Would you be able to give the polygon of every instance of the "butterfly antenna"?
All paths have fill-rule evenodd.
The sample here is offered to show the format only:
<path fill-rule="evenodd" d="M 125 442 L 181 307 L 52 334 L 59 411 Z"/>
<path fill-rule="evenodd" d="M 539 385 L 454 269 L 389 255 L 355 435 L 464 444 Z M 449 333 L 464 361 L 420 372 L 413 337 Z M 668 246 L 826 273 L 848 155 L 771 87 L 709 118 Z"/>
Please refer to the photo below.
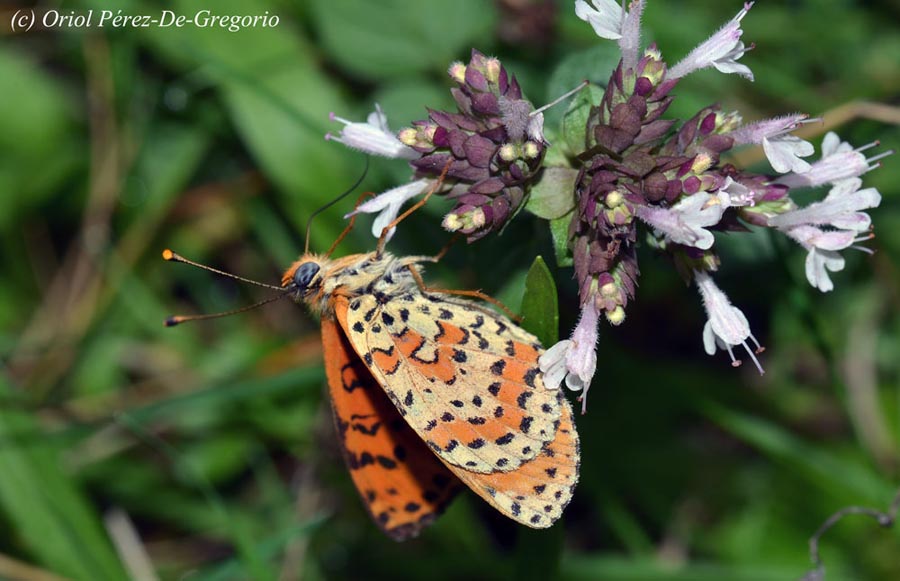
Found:
<path fill-rule="evenodd" d="M 196 315 L 176 315 L 168 317 L 164 322 L 165 327 L 172 327 L 187 322 L 210 319 L 225 317 L 241 313 L 252 310 L 264 305 L 282 299 L 289 294 L 283 291 L 281 294 L 271 297 L 250 305 L 240 308 L 222 312 L 210 314 Z"/>
<path fill-rule="evenodd" d="M 177 254 L 169 249 L 165 249 L 162 253 L 162 257 L 168 261 L 184 263 L 208 271 L 230 278 L 265 288 L 281 291 L 285 291 L 284 287 L 272 285 L 249 279 L 198 263 L 185 258 Z"/>
<path fill-rule="evenodd" d="M 362 182 L 368 173 L 369 167 L 369 156 L 365 155 L 365 166 L 362 173 L 352 186 L 337 197 L 314 211 L 307 222 L 305 237 L 305 245 L 304 254 L 308 253 L 312 221 L 316 216 L 353 192 Z"/>

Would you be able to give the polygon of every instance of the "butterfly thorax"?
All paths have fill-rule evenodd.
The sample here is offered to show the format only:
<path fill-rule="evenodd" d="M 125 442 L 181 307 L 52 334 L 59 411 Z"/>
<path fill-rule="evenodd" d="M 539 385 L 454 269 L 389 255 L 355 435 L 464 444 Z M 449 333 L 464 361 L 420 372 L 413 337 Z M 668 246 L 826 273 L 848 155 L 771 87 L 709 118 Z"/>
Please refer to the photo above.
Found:
<path fill-rule="evenodd" d="M 295 302 L 304 303 L 314 312 L 321 316 L 333 314 L 334 299 L 339 296 L 352 298 L 367 294 L 388 297 L 401 293 L 416 285 L 410 269 L 415 268 L 416 257 L 400 259 L 386 252 L 380 256 L 374 252 L 365 254 L 355 254 L 333 260 L 316 254 L 304 254 L 285 271 L 281 285 L 286 288 Z"/>

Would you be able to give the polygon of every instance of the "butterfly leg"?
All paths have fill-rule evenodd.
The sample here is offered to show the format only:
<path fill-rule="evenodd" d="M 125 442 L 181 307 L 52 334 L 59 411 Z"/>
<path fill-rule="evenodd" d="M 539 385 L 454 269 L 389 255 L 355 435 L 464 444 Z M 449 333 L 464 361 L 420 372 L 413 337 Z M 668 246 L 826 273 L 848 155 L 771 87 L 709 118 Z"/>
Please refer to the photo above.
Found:
<path fill-rule="evenodd" d="M 495 305 L 503 311 L 512 320 L 516 322 L 521 322 L 521 317 L 517 315 L 510 309 L 500 301 L 486 294 L 479 290 L 456 290 L 442 289 L 427 287 L 419 272 L 412 264 L 406 265 L 415 280 L 421 292 L 425 294 L 436 293 L 453 295 L 470 297 L 480 299 Z"/>
<path fill-rule="evenodd" d="M 348 224 L 340 235 L 335 240 L 325 255 L 325 257 L 330 257 L 340 242 L 347 236 L 354 226 L 358 214 L 353 213 L 350 218 Z M 365 192 L 358 198 L 356 203 L 354 206 L 354 211 L 358 208 L 366 198 L 374 196 L 374 193 L 370 192 Z M 307 242 L 307 248 L 308 246 L 308 240 Z"/>
<path fill-rule="evenodd" d="M 415 211 L 423 206 L 428 200 L 442 185 L 452 163 L 452 160 L 446 163 L 440 175 L 432 187 L 423 197 L 423 198 L 400 215 L 384 228 L 383 228 L 376 247 L 376 257 L 382 256 L 389 232 Z"/>

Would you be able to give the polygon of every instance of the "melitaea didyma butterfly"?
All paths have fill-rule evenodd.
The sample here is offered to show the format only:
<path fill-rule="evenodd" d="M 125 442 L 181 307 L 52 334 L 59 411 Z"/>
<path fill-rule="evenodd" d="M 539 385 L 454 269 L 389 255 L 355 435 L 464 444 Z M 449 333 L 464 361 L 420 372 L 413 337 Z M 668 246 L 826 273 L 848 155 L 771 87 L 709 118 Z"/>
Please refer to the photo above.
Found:
<path fill-rule="evenodd" d="M 302 302 L 321 317 L 325 364 L 337 428 L 351 476 L 371 516 L 386 533 L 399 540 L 415 535 L 439 514 L 463 483 L 506 516 L 533 528 L 547 528 L 561 516 L 578 479 L 579 445 L 570 407 L 561 390 L 546 389 L 537 361 L 543 350 L 537 339 L 501 315 L 469 300 L 424 290 L 417 284 L 419 262 L 431 260 L 427 257 L 395 257 L 387 253 L 372 252 L 333 260 L 305 253 L 284 273 L 283 286 L 296 302 Z"/>
<path fill-rule="evenodd" d="M 464 484 L 501 513 L 528 527 L 545 528 L 555 523 L 570 500 L 578 478 L 580 454 L 571 408 L 561 389 L 546 389 L 537 360 L 544 351 L 537 339 L 503 315 L 448 292 L 426 289 L 417 264 L 436 261 L 436 257 L 396 257 L 384 251 L 384 233 L 375 252 L 334 259 L 305 252 L 282 276 L 281 292 L 320 316 L 326 374 L 339 438 L 350 474 L 371 517 L 389 535 L 398 541 L 412 537 L 437 517 Z M 164 258 L 201 266 L 166 250 Z M 166 324 L 172 325 L 201 317 L 171 317 Z"/>

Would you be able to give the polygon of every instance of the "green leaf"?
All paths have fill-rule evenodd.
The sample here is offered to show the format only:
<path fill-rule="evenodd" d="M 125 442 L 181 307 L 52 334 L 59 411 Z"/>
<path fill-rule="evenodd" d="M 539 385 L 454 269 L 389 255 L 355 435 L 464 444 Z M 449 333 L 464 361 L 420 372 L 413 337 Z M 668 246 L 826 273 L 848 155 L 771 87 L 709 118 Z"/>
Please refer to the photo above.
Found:
<path fill-rule="evenodd" d="M 549 269 L 541 256 L 537 256 L 528 272 L 525 283 L 525 291 L 522 303 L 522 327 L 538 337 L 545 346 L 553 345 L 558 339 L 558 298 L 555 282 Z"/>
<path fill-rule="evenodd" d="M 568 246 L 569 236 L 569 226 L 573 217 L 572 213 L 571 213 L 556 219 L 550 220 L 549 224 L 557 263 L 558 266 L 572 266 L 574 262 Z"/>
<path fill-rule="evenodd" d="M 111 546 L 96 514 L 74 480 L 63 469 L 59 451 L 52 447 L 52 442 L 43 438 L 39 428 L 28 414 L 13 409 L 8 400 L 12 393 L 4 377 L 0 378 L 0 423 L 0 513 L 4 522 L 10 523 L 17 539 L 34 557 L 40 564 L 57 573 L 75 579 L 126 579 L 127 575 Z"/>
<path fill-rule="evenodd" d="M 472 46 L 484 44 L 490 36 L 495 17 L 489 3 L 478 0 L 457 0 L 453 2 L 442 0 L 383 0 L 377 3 L 366 0 L 315 0 L 313 11 L 325 49 L 341 66 L 361 77 L 376 80 L 432 70 L 446 70 L 452 61 L 459 58 Z"/>
<path fill-rule="evenodd" d="M 617 45 L 611 42 L 600 42 L 584 50 L 567 55 L 556 67 L 551 74 L 547 82 L 547 97 L 551 100 L 573 89 L 585 80 L 604 88 L 612 72 L 617 65 L 620 55 Z M 556 125 L 563 117 L 565 109 L 554 107 L 544 113 L 546 125 Z"/>
<path fill-rule="evenodd" d="M 77 191 L 60 186 L 85 159 L 86 148 L 72 120 L 77 107 L 67 101 L 71 91 L 61 83 L 60 78 L 46 74 L 36 61 L 41 60 L 10 49 L 7 44 L 0 53 L 0 76 L 4 97 L 0 101 L 0 228 L 16 224 L 17 219 L 24 210 L 37 205 L 44 197 L 56 194 L 61 197 L 70 196 Z"/>
<path fill-rule="evenodd" d="M 604 90 L 596 85 L 588 85 L 574 97 L 565 114 L 562 121 L 563 144 L 568 150 L 569 154 L 574 157 L 586 149 L 586 126 L 591 108 L 600 104 Z"/>
<path fill-rule="evenodd" d="M 540 180 L 532 187 L 526 209 L 541 218 L 551 220 L 562 217 L 572 211 L 575 203 L 574 189 L 579 172 L 575 169 L 558 167 L 546 167 L 542 173 Z"/>

